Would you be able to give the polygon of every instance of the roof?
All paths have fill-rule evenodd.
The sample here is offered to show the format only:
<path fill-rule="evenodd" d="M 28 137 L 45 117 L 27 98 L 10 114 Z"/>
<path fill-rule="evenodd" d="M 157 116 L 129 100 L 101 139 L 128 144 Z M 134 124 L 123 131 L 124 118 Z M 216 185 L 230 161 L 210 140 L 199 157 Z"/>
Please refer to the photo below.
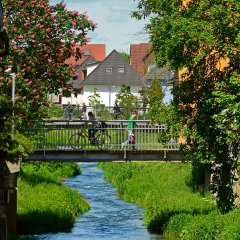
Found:
<path fill-rule="evenodd" d="M 75 65 L 77 66 L 75 70 L 75 73 L 79 74 L 79 75 L 78 79 L 74 80 L 69 80 L 73 82 L 73 88 L 79 88 L 80 84 L 82 80 L 81 78 L 82 76 L 82 70 L 86 70 L 86 67 L 89 65 L 93 64 L 97 64 L 98 62 L 91 56 L 86 56 L 85 60 L 79 65 Z"/>
<path fill-rule="evenodd" d="M 104 61 L 99 64 L 85 79 L 85 80 L 80 83 L 83 85 L 115 85 L 119 86 L 125 84 L 131 86 L 140 86 L 141 84 L 141 77 L 125 60 L 116 50 L 113 50 L 107 57 Z M 124 73 L 122 73 L 118 72 L 119 68 L 124 68 Z M 105 70 L 108 69 L 111 68 L 113 72 L 109 73 Z"/>
<path fill-rule="evenodd" d="M 130 65 L 142 76 L 145 74 L 146 70 L 146 69 L 145 65 L 144 60 L 149 53 L 150 53 L 151 45 L 152 44 L 146 43 L 141 43 L 139 44 L 131 44 L 130 47 Z"/>
<path fill-rule="evenodd" d="M 76 61 L 74 56 L 72 56 L 68 59 L 65 62 L 68 64 L 79 65 L 85 61 L 90 55 L 97 61 L 103 61 L 106 57 L 106 45 L 104 44 L 87 44 L 82 46 L 79 44 L 75 44 L 75 45 L 74 49 L 79 48 L 82 52 L 83 53 L 82 57 L 78 60 Z"/>

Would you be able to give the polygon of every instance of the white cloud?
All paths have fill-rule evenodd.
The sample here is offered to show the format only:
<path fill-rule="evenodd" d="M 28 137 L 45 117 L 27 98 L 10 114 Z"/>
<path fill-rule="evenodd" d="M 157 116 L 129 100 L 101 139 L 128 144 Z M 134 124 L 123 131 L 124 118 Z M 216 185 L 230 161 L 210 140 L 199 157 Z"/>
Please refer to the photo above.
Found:
<path fill-rule="evenodd" d="M 68 10 L 72 10 L 76 9 L 81 13 L 87 11 L 88 18 L 94 21 L 93 22 L 97 23 L 97 28 L 93 33 L 89 33 L 89 37 L 91 38 L 91 43 L 105 43 L 107 48 L 107 54 L 111 52 L 113 49 L 118 50 L 123 50 L 129 52 L 129 48 L 131 43 L 147 42 L 147 34 L 140 34 L 138 33 L 143 32 L 143 28 L 145 23 L 144 21 L 138 21 L 130 16 L 132 11 L 136 10 L 138 4 L 133 0 L 65 0 L 66 6 Z M 61 2 L 61 0 L 50 0 L 50 4 L 55 4 Z"/>

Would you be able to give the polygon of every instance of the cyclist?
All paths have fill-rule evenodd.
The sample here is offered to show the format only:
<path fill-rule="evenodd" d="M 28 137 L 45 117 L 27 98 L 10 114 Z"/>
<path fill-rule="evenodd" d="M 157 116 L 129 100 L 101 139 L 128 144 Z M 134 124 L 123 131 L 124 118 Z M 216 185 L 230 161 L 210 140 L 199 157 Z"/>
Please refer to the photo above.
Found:
<path fill-rule="evenodd" d="M 93 112 L 88 112 L 88 120 L 92 121 L 92 128 L 89 128 L 88 131 L 88 137 L 92 144 L 95 145 L 97 144 L 95 137 L 95 135 L 98 130 L 97 128 L 96 130 L 97 125 L 96 127 L 95 116 Z"/>

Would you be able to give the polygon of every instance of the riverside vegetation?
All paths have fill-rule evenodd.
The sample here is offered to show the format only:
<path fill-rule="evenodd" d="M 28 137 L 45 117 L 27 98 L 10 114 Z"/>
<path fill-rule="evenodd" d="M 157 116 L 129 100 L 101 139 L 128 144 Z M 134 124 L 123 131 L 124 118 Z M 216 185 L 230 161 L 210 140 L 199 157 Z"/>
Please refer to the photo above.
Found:
<path fill-rule="evenodd" d="M 75 163 L 42 163 L 26 164 L 22 163 L 21 168 L 20 175 L 18 179 L 18 199 L 17 222 L 17 230 L 18 234 L 29 234 L 53 232 L 68 231 L 73 227 L 74 222 L 77 217 L 90 209 L 89 203 L 83 199 L 79 193 L 63 185 L 63 178 L 80 174 L 82 169 Z"/>
<path fill-rule="evenodd" d="M 144 220 L 146 226 L 150 231 L 163 234 L 168 239 L 199 240 L 203 239 L 210 240 L 239 240 L 240 232 L 239 224 L 240 222 L 240 209 L 238 206 L 227 214 L 223 215 L 217 210 L 216 203 L 213 197 L 210 193 L 204 194 L 194 191 L 194 180 L 191 175 L 192 167 L 191 163 L 153 163 L 149 164 L 143 163 L 102 163 L 99 165 L 105 172 L 105 177 L 111 184 L 117 188 L 119 196 L 126 201 L 136 204 L 144 208 Z"/>

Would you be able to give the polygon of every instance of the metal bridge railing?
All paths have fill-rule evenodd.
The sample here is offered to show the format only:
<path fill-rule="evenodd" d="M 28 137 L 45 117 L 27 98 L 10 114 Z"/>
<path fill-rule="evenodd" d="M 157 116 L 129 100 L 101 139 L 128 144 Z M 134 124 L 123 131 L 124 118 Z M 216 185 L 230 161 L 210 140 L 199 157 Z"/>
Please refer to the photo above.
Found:
<path fill-rule="evenodd" d="M 45 121 L 40 123 L 36 123 L 34 127 L 22 129 L 25 133 L 27 135 L 33 139 L 38 150 L 65 150 L 63 151 L 72 150 L 84 150 L 103 149 L 116 150 L 124 148 L 129 149 L 135 148 L 138 150 L 143 150 L 178 149 L 179 146 L 177 137 L 167 135 L 167 125 L 152 124 L 149 120 L 136 120 L 137 126 L 134 130 L 135 134 L 135 141 L 133 145 L 130 141 L 127 145 L 121 144 L 129 139 L 127 127 L 128 120 L 93 121 L 84 120 L 78 121 Z"/>

